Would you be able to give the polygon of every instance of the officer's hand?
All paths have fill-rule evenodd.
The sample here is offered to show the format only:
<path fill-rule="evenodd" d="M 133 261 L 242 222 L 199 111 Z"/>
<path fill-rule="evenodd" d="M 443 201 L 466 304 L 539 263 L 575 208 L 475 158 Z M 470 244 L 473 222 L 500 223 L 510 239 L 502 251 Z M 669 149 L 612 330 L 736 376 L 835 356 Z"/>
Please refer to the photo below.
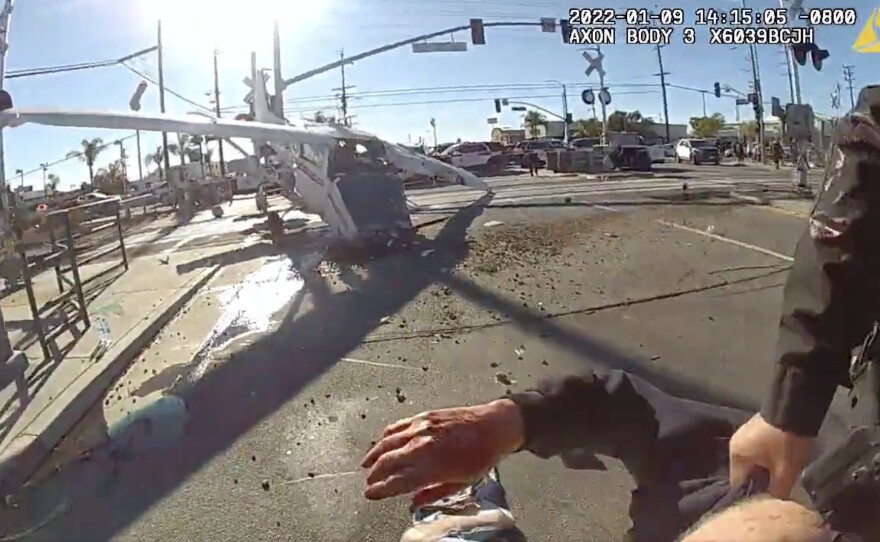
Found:
<path fill-rule="evenodd" d="M 738 429 L 731 438 L 729 447 L 730 469 L 730 481 L 732 486 L 736 487 L 743 483 L 756 468 L 762 468 L 770 473 L 769 493 L 778 498 L 788 498 L 802 471 L 811 457 L 815 446 L 815 439 L 785 432 L 769 424 L 759 414 L 755 414 L 751 419 Z"/>
<path fill-rule="evenodd" d="M 432 502 L 458 491 L 495 466 L 503 457 L 519 448 L 523 440 L 523 421 L 518 406 L 510 400 L 499 400 L 491 403 L 469 407 L 459 407 L 427 412 L 397 422 L 385 428 L 380 441 L 366 454 L 361 466 L 369 470 L 365 495 L 369 499 L 379 499 L 416 492 L 412 503 L 417 506 Z"/>

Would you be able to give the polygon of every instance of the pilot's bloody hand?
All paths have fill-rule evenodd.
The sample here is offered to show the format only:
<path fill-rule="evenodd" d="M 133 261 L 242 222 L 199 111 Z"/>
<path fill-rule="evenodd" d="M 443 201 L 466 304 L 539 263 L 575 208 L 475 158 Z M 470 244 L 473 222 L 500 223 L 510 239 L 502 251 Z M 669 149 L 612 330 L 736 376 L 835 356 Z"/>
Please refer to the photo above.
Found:
<path fill-rule="evenodd" d="M 415 492 L 412 503 L 416 506 L 432 502 L 460 490 L 497 464 L 503 457 L 519 448 L 523 440 L 523 423 L 518 407 L 511 400 L 500 400 L 491 403 L 469 407 L 459 407 L 426 412 L 391 424 L 384 431 L 381 439 L 365 456 L 361 466 L 369 470 L 365 498 L 380 499 Z"/>

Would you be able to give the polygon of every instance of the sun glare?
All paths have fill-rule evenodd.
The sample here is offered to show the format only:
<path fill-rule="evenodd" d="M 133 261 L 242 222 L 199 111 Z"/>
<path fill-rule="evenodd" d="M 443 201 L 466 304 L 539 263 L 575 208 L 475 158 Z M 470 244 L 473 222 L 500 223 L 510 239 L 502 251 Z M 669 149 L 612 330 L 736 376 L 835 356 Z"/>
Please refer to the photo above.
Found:
<path fill-rule="evenodd" d="M 281 26 L 282 33 L 292 32 L 300 36 L 309 32 L 310 27 L 320 22 L 331 6 L 332 0 L 307 1 L 303 0 L 248 0 L 243 2 L 239 0 L 138 0 L 140 24 L 153 26 L 157 20 L 162 20 L 163 35 L 169 44 L 182 45 L 195 49 L 211 49 L 217 47 L 224 51 L 234 53 L 256 50 L 265 50 L 271 47 L 273 23 L 277 20 Z"/>

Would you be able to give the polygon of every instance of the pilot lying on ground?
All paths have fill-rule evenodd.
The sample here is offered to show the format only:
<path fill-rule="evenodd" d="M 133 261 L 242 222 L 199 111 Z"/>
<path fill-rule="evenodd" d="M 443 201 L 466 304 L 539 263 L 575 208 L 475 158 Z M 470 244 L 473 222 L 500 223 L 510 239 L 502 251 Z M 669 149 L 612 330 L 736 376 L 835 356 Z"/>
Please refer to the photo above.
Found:
<path fill-rule="evenodd" d="M 855 540 L 880 541 L 871 517 L 879 501 L 840 504 L 842 515 L 830 526 L 824 524 L 820 516 L 801 505 L 764 496 L 759 476 L 738 488 L 731 488 L 728 476 L 728 441 L 733 432 L 751 416 L 749 412 L 673 397 L 634 375 L 615 370 L 606 375 L 593 374 L 547 381 L 537 388 L 486 404 L 427 412 L 390 425 L 364 459 L 362 467 L 370 469 L 365 496 L 375 500 L 414 492 L 413 505 L 424 505 L 457 490 L 498 463 L 508 454 L 525 450 L 543 458 L 582 452 L 620 459 L 636 483 L 629 510 L 633 525 L 623 539 L 635 542 L 729 542 L 809 542 Z M 860 535 L 839 535 L 838 530 Z"/>

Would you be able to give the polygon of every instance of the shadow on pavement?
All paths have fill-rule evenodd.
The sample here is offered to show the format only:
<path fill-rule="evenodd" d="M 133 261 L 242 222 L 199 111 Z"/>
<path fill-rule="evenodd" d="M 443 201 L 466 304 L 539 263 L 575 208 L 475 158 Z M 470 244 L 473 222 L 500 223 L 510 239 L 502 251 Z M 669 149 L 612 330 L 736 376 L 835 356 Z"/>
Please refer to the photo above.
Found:
<path fill-rule="evenodd" d="M 52 517 L 50 524 L 31 540 L 109 540 L 182 484 L 216 455 L 224 452 L 239 438 L 287 402 L 356 347 L 389 315 L 398 311 L 467 256 L 466 231 L 492 197 L 487 196 L 450 218 L 433 241 L 424 240 L 417 249 L 369 263 L 368 278 L 360 284 L 358 295 L 335 295 L 323 283 L 305 285 L 316 298 L 313 310 L 297 318 L 283 318 L 281 327 L 212 369 L 194 383 L 173 392 L 186 403 L 187 419 L 185 434 L 168 449 L 137 452 L 136 463 L 133 451 L 110 440 L 83 457 L 44 477 L 41 483 L 26 487 L 17 498 L 20 505 L 14 510 L 0 508 L 0 523 L 6 531 L 28 530 Z M 430 258 L 422 257 L 420 248 L 437 248 Z"/>

